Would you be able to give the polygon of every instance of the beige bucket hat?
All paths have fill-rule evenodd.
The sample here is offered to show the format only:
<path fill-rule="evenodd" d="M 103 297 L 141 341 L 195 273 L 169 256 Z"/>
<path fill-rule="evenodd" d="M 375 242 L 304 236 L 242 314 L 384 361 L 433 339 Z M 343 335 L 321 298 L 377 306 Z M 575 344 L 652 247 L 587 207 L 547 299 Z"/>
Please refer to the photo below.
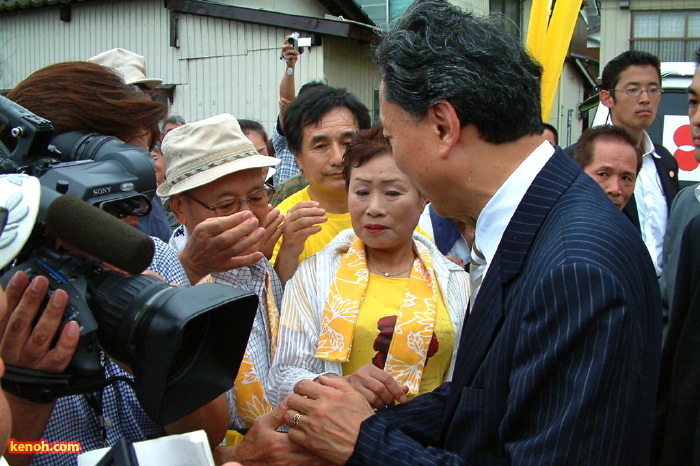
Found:
<path fill-rule="evenodd" d="M 276 158 L 259 154 L 252 143 L 243 133 L 236 118 L 229 114 L 222 114 L 184 125 L 174 129 L 167 134 L 162 144 L 166 181 L 157 188 L 157 196 L 168 197 L 205 185 L 230 174 L 248 169 L 272 167 L 281 161 Z"/>
<path fill-rule="evenodd" d="M 88 61 L 108 67 L 113 69 L 119 73 L 127 85 L 142 85 L 149 89 L 154 89 L 162 84 L 162 80 L 154 78 L 146 78 L 146 67 L 144 57 L 134 52 L 120 48 L 115 48 L 110 50 L 103 52 L 89 59 Z"/>

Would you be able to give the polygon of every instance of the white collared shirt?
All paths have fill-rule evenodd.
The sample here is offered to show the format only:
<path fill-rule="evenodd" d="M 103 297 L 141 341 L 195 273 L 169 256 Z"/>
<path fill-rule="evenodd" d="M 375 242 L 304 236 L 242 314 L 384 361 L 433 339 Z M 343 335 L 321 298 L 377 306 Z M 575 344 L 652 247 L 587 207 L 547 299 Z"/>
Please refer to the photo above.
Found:
<path fill-rule="evenodd" d="M 492 262 L 506 228 L 520 203 L 535 178 L 554 153 L 554 147 L 545 140 L 541 145 L 536 148 L 518 167 L 507 179 L 485 206 L 477 219 L 475 237 L 475 242 L 478 246 L 486 262 L 483 275 L 485 279 L 489 266 Z M 474 302 L 478 289 L 472 291 L 471 301 Z"/>
<path fill-rule="evenodd" d="M 658 276 L 662 273 L 663 261 L 663 240 L 666 229 L 668 214 L 667 206 L 660 180 L 653 158 L 660 158 L 655 152 L 653 144 L 648 134 L 644 131 L 644 151 L 642 167 L 636 181 L 634 193 L 642 238 L 649 252 Z"/>

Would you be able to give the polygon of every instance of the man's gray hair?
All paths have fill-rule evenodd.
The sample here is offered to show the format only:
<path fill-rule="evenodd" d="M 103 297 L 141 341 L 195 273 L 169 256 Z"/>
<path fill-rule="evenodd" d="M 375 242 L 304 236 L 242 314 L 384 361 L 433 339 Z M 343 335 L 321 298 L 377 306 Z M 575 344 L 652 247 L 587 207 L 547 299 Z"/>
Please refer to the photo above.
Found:
<path fill-rule="evenodd" d="M 540 134 L 541 127 L 540 83 L 542 68 L 524 49 L 517 39 L 507 32 L 505 16 L 480 17 L 465 12 L 443 0 L 418 0 L 388 29 L 376 51 L 376 58 L 384 85 L 384 98 L 397 104 L 417 119 L 422 119 L 433 104 L 444 99 L 454 107 L 462 126 L 473 124 L 486 141 L 494 143 L 513 141 L 526 134 Z"/>
<path fill-rule="evenodd" d="M 182 116 L 178 115 L 170 115 L 165 119 L 160 121 L 158 127 L 159 125 L 159 130 L 161 134 L 164 132 L 164 129 L 167 124 L 171 123 L 181 125 L 185 125 L 186 123 L 185 119 Z"/>

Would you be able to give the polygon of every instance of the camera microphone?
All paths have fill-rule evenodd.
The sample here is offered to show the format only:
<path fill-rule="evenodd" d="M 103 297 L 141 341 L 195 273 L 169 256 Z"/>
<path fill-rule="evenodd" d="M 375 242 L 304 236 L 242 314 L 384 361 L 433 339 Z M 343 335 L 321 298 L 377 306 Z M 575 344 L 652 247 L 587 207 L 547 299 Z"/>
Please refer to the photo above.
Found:
<path fill-rule="evenodd" d="M 91 205 L 72 195 L 60 195 L 42 186 L 42 207 L 48 205 L 43 216 L 47 234 L 61 240 L 100 260 L 132 274 L 139 274 L 149 267 L 154 254 L 155 246 L 152 239 L 134 227 Z M 46 197 L 48 202 L 43 202 Z"/>

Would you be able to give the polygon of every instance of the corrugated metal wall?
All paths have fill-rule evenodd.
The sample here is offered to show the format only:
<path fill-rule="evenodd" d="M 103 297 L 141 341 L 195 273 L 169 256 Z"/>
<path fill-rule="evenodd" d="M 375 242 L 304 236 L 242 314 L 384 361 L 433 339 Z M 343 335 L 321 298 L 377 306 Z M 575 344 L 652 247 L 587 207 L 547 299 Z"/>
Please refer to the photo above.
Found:
<path fill-rule="evenodd" d="M 259 120 L 266 128 L 271 129 L 277 117 L 280 79 L 285 70 L 284 63 L 279 58 L 281 45 L 286 35 L 290 32 L 277 28 L 192 15 L 180 15 L 180 47 L 175 59 L 181 63 L 182 74 L 176 77 L 177 87 L 173 112 L 181 114 L 188 119 L 199 119 L 223 112 L 231 113 L 238 117 Z M 311 79 L 321 79 L 323 75 L 323 56 L 321 48 L 314 48 L 302 55 L 298 65 L 295 80 L 297 87 Z"/>
<path fill-rule="evenodd" d="M 277 117 L 278 87 L 286 66 L 279 59 L 281 43 L 290 31 L 279 28 L 186 14 L 179 14 L 179 48 L 170 47 L 170 15 L 161 0 L 101 1 L 72 4 L 72 22 L 66 23 L 59 21 L 59 7 L 36 8 L 0 14 L 0 88 L 10 88 L 35 70 L 55 62 L 88 58 L 112 47 L 123 47 L 146 56 L 149 77 L 159 77 L 167 84 L 176 84 L 175 99 L 171 111 L 190 121 L 225 112 L 233 113 L 236 117 L 257 119 L 270 131 Z M 314 47 L 302 55 L 298 64 L 295 79 L 297 89 L 305 82 L 315 79 L 327 79 L 330 84 L 347 87 L 358 95 L 368 107 L 372 107 L 372 89 L 377 86 L 376 72 L 368 57 L 369 47 L 353 40 L 325 36 L 324 46 Z M 333 50 L 324 55 L 325 43 Z"/>
<path fill-rule="evenodd" d="M 168 45 L 168 15 L 160 0 L 147 0 L 136 2 L 86 2 L 72 5 L 72 22 L 61 22 L 59 18 L 60 7 L 35 8 L 0 14 L 0 56 L 2 71 L 0 86 L 4 88 L 11 87 L 34 70 L 58 61 L 86 59 L 102 51 L 118 46 L 132 50 L 146 56 L 150 76 L 173 74 L 173 54 Z"/>
<path fill-rule="evenodd" d="M 373 62 L 372 53 L 369 46 L 353 41 L 327 36 L 324 40 L 324 61 L 325 77 L 329 84 L 333 86 L 346 88 L 353 93 L 372 111 L 374 92 L 379 86 L 379 75 L 376 67 Z"/>

